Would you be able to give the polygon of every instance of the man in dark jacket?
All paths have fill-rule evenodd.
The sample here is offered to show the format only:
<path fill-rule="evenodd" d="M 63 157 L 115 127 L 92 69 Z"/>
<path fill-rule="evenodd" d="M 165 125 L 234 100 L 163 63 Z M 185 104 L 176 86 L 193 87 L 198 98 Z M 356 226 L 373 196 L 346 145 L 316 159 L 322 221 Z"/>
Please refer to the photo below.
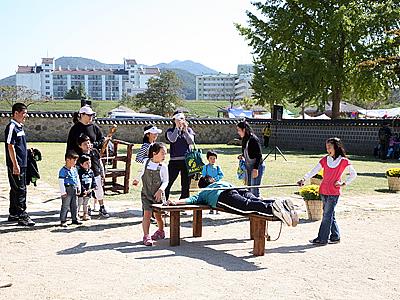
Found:
<path fill-rule="evenodd" d="M 10 201 L 8 221 L 12 222 L 17 221 L 19 225 L 26 226 L 34 226 L 35 224 L 26 212 L 26 181 L 27 159 L 27 146 L 25 133 L 23 127 L 27 114 L 27 108 L 25 104 L 21 103 L 17 103 L 12 106 L 12 119 L 5 129 L 5 144 L 6 162 L 10 187 Z"/>

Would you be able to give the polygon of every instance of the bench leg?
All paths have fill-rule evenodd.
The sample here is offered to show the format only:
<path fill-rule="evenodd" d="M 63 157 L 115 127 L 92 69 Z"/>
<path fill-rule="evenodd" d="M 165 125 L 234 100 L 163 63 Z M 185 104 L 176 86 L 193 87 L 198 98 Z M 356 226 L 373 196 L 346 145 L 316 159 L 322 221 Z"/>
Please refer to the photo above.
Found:
<path fill-rule="evenodd" d="M 201 237 L 202 235 L 202 210 L 194 210 L 193 213 L 193 222 L 192 226 L 193 230 L 193 237 Z"/>
<path fill-rule="evenodd" d="M 254 240 L 254 218 L 250 218 L 250 239 L 253 240 Z"/>
<path fill-rule="evenodd" d="M 256 256 L 263 256 L 265 252 L 265 238 L 266 220 L 259 218 L 250 218 L 253 219 L 254 227 L 253 236 L 254 234 L 254 239 L 253 254 Z"/>
<path fill-rule="evenodd" d="M 170 246 L 176 246 L 180 245 L 180 211 L 171 211 L 170 214 Z"/>

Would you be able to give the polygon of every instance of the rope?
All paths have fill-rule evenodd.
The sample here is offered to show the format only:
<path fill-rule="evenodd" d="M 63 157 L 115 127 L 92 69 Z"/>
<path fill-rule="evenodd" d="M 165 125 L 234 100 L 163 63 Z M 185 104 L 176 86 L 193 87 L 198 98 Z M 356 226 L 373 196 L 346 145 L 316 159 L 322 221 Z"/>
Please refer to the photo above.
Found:
<path fill-rule="evenodd" d="M 298 184 L 277 184 L 273 185 L 260 185 L 246 186 L 228 187 L 209 188 L 206 188 L 190 189 L 191 192 L 203 191 L 222 190 L 242 189 L 257 188 L 271 188 L 290 187 L 298 187 Z"/>
<path fill-rule="evenodd" d="M 268 226 L 269 222 L 267 220 L 266 227 L 266 233 L 265 238 L 266 236 L 267 241 L 277 241 L 280 237 L 281 235 L 283 222 L 281 220 L 280 225 L 280 229 L 278 235 L 276 239 L 271 240 L 270 235 L 268 233 Z"/>

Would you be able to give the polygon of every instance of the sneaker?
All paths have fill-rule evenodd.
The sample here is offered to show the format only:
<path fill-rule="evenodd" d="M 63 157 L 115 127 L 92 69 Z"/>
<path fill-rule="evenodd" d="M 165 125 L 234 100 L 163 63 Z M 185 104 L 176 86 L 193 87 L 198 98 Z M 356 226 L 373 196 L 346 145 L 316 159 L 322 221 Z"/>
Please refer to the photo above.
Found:
<path fill-rule="evenodd" d="M 147 235 L 143 237 L 143 244 L 146 246 L 153 246 L 153 241 L 149 235 Z"/>
<path fill-rule="evenodd" d="M 21 216 L 18 221 L 18 225 L 25 226 L 34 226 L 35 224 L 28 215 L 24 215 L 26 216 Z"/>
<path fill-rule="evenodd" d="M 61 221 L 60 226 L 65 228 L 69 226 L 68 225 L 67 222 L 62 222 Z"/>
<path fill-rule="evenodd" d="M 272 206 L 274 215 L 280 219 L 281 221 L 285 222 L 288 226 L 292 226 L 292 219 L 290 214 L 284 207 L 282 201 L 278 200 L 277 200 L 273 202 Z"/>
<path fill-rule="evenodd" d="M 99 214 L 101 217 L 108 218 L 110 216 L 106 210 L 104 206 L 102 207 L 100 207 Z"/>
<path fill-rule="evenodd" d="M 15 222 L 19 221 L 19 217 L 16 215 L 11 215 L 11 213 L 8 217 L 8 222 Z"/>
<path fill-rule="evenodd" d="M 209 214 L 214 214 L 214 210 L 210 210 Z"/>
<path fill-rule="evenodd" d="M 294 208 L 293 202 L 289 199 L 284 199 L 282 203 L 285 209 L 289 211 L 291 219 L 292 219 L 292 227 L 296 227 L 299 222 L 299 218 L 297 213 Z"/>
<path fill-rule="evenodd" d="M 340 239 L 336 239 L 332 240 L 333 239 L 329 240 L 329 244 L 336 244 L 340 243 Z"/>
<path fill-rule="evenodd" d="M 77 220 L 74 220 L 70 223 L 73 225 L 82 225 L 83 223 L 82 222 Z"/>
<path fill-rule="evenodd" d="M 158 240 L 166 238 L 165 237 L 165 232 L 162 230 L 158 229 L 151 237 L 152 240 L 154 241 Z"/>
<path fill-rule="evenodd" d="M 317 238 L 314 239 L 309 241 L 311 244 L 320 246 L 324 246 L 328 244 L 328 242 L 326 241 L 322 241 Z"/>

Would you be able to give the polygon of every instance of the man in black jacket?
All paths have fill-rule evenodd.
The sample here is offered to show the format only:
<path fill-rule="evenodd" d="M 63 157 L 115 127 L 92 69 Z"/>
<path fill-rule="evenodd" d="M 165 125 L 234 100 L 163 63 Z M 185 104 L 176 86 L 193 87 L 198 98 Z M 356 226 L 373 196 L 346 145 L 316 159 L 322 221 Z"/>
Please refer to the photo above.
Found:
<path fill-rule="evenodd" d="M 5 129 L 5 144 L 6 162 L 10 187 L 10 201 L 8 221 L 12 222 L 17 221 L 19 225 L 26 226 L 34 226 L 35 224 L 26 212 L 26 181 L 27 159 L 27 146 L 25 133 L 23 127 L 27 114 L 27 108 L 25 104 L 21 103 L 17 103 L 12 106 L 12 119 Z"/>

